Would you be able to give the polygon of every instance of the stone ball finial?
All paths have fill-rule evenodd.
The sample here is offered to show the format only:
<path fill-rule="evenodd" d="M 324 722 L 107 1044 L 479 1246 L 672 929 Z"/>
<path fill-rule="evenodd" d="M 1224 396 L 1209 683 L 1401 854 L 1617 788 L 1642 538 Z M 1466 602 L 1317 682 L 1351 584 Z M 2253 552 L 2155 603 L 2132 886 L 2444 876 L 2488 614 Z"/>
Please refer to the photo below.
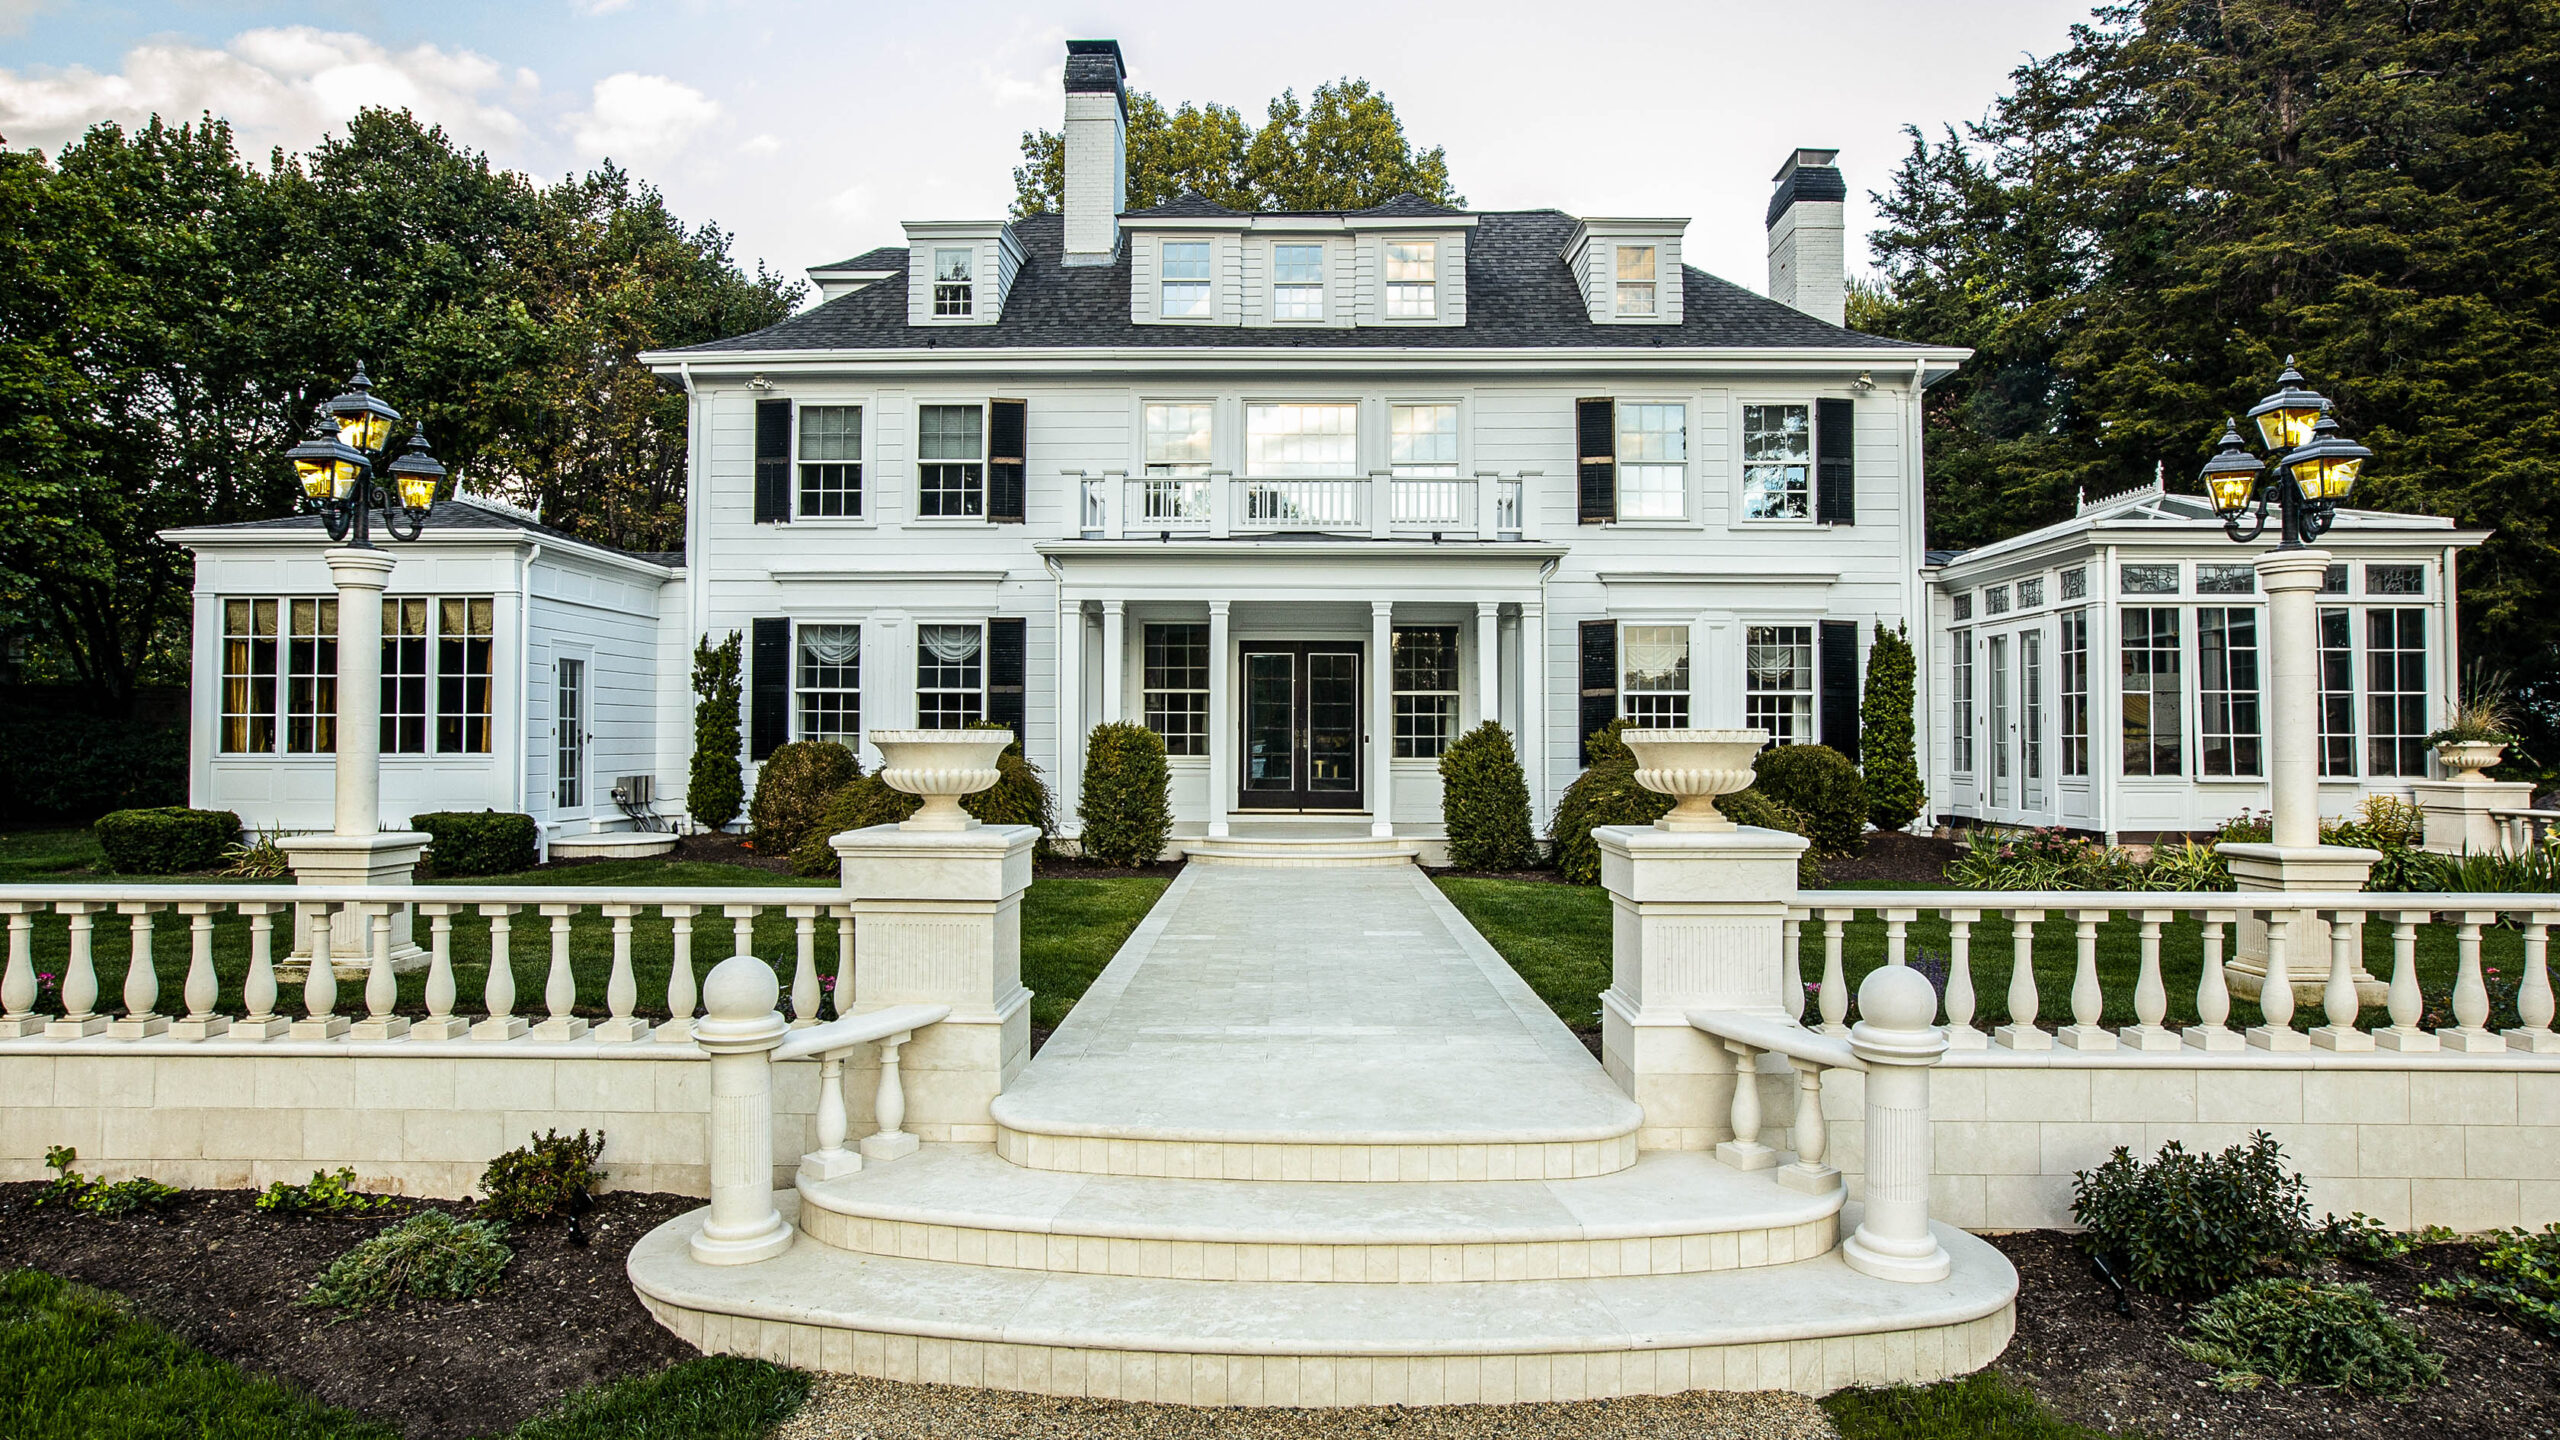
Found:
<path fill-rule="evenodd" d="M 1937 1008 L 1937 994 L 1929 980 L 1911 967 L 1887 965 L 1872 971 L 1860 985 L 1857 994 L 1862 1023 L 1890 1031 L 1926 1031 L 1933 1023 Z"/>
<path fill-rule="evenodd" d="M 707 1018 L 723 1021 L 746 1022 L 760 1019 L 774 1011 L 781 990 L 773 968 L 757 956 L 741 954 L 722 961 L 712 968 L 701 987 Z"/>

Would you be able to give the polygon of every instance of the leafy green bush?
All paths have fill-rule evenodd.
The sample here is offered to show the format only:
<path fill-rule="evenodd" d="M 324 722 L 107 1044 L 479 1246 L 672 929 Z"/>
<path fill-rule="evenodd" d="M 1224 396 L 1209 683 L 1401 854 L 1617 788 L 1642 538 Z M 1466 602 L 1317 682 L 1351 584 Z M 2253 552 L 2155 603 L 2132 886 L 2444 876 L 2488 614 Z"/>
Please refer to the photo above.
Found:
<path fill-rule="evenodd" d="M 396 1207 L 400 1202 L 395 1196 L 366 1194 L 355 1189 L 353 1169 L 342 1168 L 335 1172 L 315 1171 L 309 1183 L 298 1185 L 275 1181 L 253 1202 L 256 1210 L 290 1214 L 347 1215 L 372 1213 Z"/>
<path fill-rule="evenodd" d="M 183 805 L 188 792 L 188 735 L 184 725 L 107 718 L 48 710 L 16 710 L 0 716 L 0 757 L 42 757 L 42 763 L 0 764 L 0 822 L 53 821 L 84 823 L 113 810 Z"/>
<path fill-rule="evenodd" d="M 2210 846 L 2183 840 L 2157 844 L 2148 860 L 2136 859 L 2130 851 L 2109 847 L 2059 826 L 2026 831 L 1972 830 L 1959 857 L 1945 868 L 1945 878 L 1962 888 L 1996 890 L 2203 891 L 2232 889 L 2233 883 L 2221 855 Z"/>
<path fill-rule="evenodd" d="M 1600 883 L 1600 851 L 1591 831 L 1607 825 L 1649 825 L 1672 809 L 1673 798 L 1644 788 L 1634 780 L 1634 756 L 1619 735 L 1628 725 L 1623 716 L 1589 737 L 1590 764 L 1559 799 L 1550 832 L 1559 874 L 1568 882 L 1587 885 Z M 1764 826 L 1810 837 L 1811 824 L 1805 816 L 1755 787 L 1717 798 L 1717 809 L 1738 824 Z M 1811 889 L 1822 883 L 1812 848 L 1799 859 L 1798 885 Z"/>
<path fill-rule="evenodd" d="M 2552 1224 L 2537 1233 L 2516 1229 L 2495 1233 L 2485 1239 L 2476 1260 L 2490 1278 L 2464 1273 L 2447 1282 L 2427 1284 L 2421 1292 L 2427 1299 L 2472 1305 L 2497 1311 L 2517 1323 L 2550 1338 L 2560 1339 L 2560 1224 Z"/>
<path fill-rule="evenodd" d="M 2312 1282 L 2289 1277 L 2249 1281 L 2215 1298 L 2192 1315 L 2188 1327 L 2194 1338 L 2172 1341 L 2181 1352 L 2220 1371 L 2216 1384 L 2225 1389 L 2248 1388 L 2267 1381 L 2282 1385 L 2334 1386 L 2364 1397 L 2405 1400 L 2443 1380 L 2442 1356 L 2427 1352 L 2415 1327 L 2390 1315 L 2364 1284 Z"/>
<path fill-rule="evenodd" d="M 2393 888 L 2461 893 L 2560 893 L 2560 847 L 2546 842 L 2512 856 L 2492 852 L 2451 855 L 2410 852 L 2405 865 L 2405 883 Z M 2377 863 L 2374 874 L 2379 878 L 2385 868 Z M 2384 888 L 2378 884 L 2369 884 L 2368 888 Z"/>
<path fill-rule="evenodd" d="M 113 1218 L 165 1208 L 182 1193 L 175 1188 L 142 1176 L 114 1182 L 84 1177 L 72 1168 L 78 1156 L 72 1147 L 50 1146 L 43 1159 L 55 1173 L 31 1203 L 37 1207 L 59 1203 L 79 1212 Z"/>
<path fill-rule="evenodd" d="M 1927 797 L 1917 766 L 1914 740 L 1916 661 L 1905 624 L 1889 632 L 1879 625 L 1869 652 L 1861 708 L 1860 758 L 1869 800 L 1868 819 L 1880 830 L 1901 830 L 1919 818 Z"/>
<path fill-rule="evenodd" d="M 1527 868 L 1535 862 L 1536 850 L 1526 778 L 1508 733 L 1498 722 L 1488 720 L 1453 741 L 1439 758 L 1444 822 L 1451 863 L 1461 869 L 1501 871 Z"/>
<path fill-rule="evenodd" d="M 2144 1292 L 2181 1296 L 2216 1294 L 2249 1279 L 2286 1272 L 2313 1253 L 2313 1231 L 2308 1218 L 2307 1182 L 2285 1171 L 2279 1145 L 2261 1131 L 2246 1144 L 2229 1147 L 2218 1156 L 2191 1153 L 2172 1140 L 2146 1165 L 2120 1146 L 2102 1167 L 2074 1175 L 2073 1219 L 2085 1228 L 2083 1246 L 2115 1263 L 2128 1282 Z"/>
<path fill-rule="evenodd" d="M 1753 763 L 1757 777 L 1752 788 L 1807 817 L 1813 826 L 1809 834 L 1819 855 L 1826 857 L 1856 855 L 1863 847 L 1863 835 L 1872 807 L 1869 789 L 1854 764 L 1837 751 L 1822 745 L 1787 745 L 1764 750 Z"/>
<path fill-rule="evenodd" d="M 282 833 L 280 829 L 261 829 L 224 848 L 221 875 L 225 878 L 272 880 L 286 878 L 291 872 L 289 859 L 279 844 Z"/>
<path fill-rule="evenodd" d="M 830 795 L 817 823 L 790 854 L 794 872 L 805 877 L 825 877 L 837 874 L 840 862 L 830 843 L 833 836 L 844 831 L 897 823 L 911 816 L 921 804 L 920 798 L 893 790 L 875 773 L 862 775 Z"/>
<path fill-rule="evenodd" d="M 2423 850 L 2423 810 L 2415 804 L 2387 794 L 2368 795 L 2354 816 L 2322 820 L 2319 831 L 2321 844 L 2372 849 L 2380 853 L 2365 882 L 2366 890 L 2399 892 L 2464 888 L 2439 882 L 2446 878 L 2439 866 L 2452 858 L 2432 856 Z M 2268 843 L 2271 837 L 2272 813 L 2245 809 L 2221 824 L 2214 843 Z M 2482 869 L 2477 878 L 2484 882 L 2471 888 L 2490 890 L 2560 888 L 2560 884 L 2510 886 L 2496 882 L 2509 878 L 2493 866 Z"/>
<path fill-rule="evenodd" d="M 98 818 L 93 827 L 110 866 L 121 875 L 173 874 L 214 869 L 223 862 L 225 849 L 239 838 L 242 826 L 237 814 L 227 811 L 199 810 L 177 806 L 151 809 L 118 810 Z"/>
<path fill-rule="evenodd" d="M 778 746 L 759 768 L 756 787 L 748 812 L 754 848 L 768 855 L 792 855 L 823 823 L 827 806 L 836 792 L 864 775 L 854 751 L 835 741 L 797 741 Z"/>
<path fill-rule="evenodd" d="M 498 1221 L 528 1225 L 576 1217 L 592 1207 L 594 1189 L 606 1176 L 596 1164 L 605 1143 L 605 1135 L 581 1129 L 574 1138 L 560 1136 L 555 1129 L 532 1139 L 529 1145 L 493 1158 L 480 1181 L 483 1198 L 478 1212 Z"/>
<path fill-rule="evenodd" d="M 1115 722 L 1095 726 L 1087 737 L 1085 769 L 1078 813 L 1083 823 L 1080 845 L 1083 857 L 1098 864 L 1136 867 L 1154 861 L 1163 849 L 1172 827 L 1166 754 L 1161 738 L 1145 725 Z"/>
<path fill-rule="evenodd" d="M 716 646 L 707 635 L 697 640 L 690 682 L 697 697 L 694 734 L 695 743 L 690 765 L 686 798 L 687 810 L 698 825 L 718 832 L 738 816 L 743 800 L 740 721 L 741 678 L 743 643 L 741 634 L 734 631 Z"/>
<path fill-rule="evenodd" d="M 481 812 L 433 812 L 411 816 L 410 827 L 431 836 L 428 851 L 436 874 L 443 878 L 515 873 L 533 868 L 538 863 L 538 824 L 530 815 L 489 810 Z"/>
<path fill-rule="evenodd" d="M 1019 733 L 998 758 L 999 779 L 993 788 L 962 798 L 962 809 L 986 825 L 1028 825 L 1041 832 L 1034 856 L 1045 859 L 1050 853 L 1050 837 L 1056 828 L 1053 798 L 1040 768 L 1029 762 Z M 1012 729 L 995 723 L 971 724 L 970 729 Z"/>
<path fill-rule="evenodd" d="M 2455 1238 L 2451 1231 L 2438 1226 L 2426 1226 L 2415 1232 L 2398 1232 L 2359 1211 L 2344 1219 L 2330 1214 L 2312 1236 L 2312 1250 L 2322 1257 L 2370 1265 L 2402 1257 L 2423 1245 L 2445 1243 Z"/>
<path fill-rule="evenodd" d="M 828 798 L 817 823 L 789 854 L 796 872 L 806 877 L 834 875 L 839 863 L 830 843 L 833 836 L 846 830 L 903 822 L 923 805 L 920 797 L 891 789 L 876 773 L 863 775 L 838 789 Z M 986 825 L 1030 825 L 1041 832 L 1034 851 L 1035 859 L 1047 859 L 1055 823 L 1052 798 L 1040 769 L 1028 761 L 1018 737 L 998 756 L 998 780 L 992 788 L 961 798 L 962 810 Z M 970 729 L 1010 729 L 999 724 L 975 724 Z"/>
<path fill-rule="evenodd" d="M 461 1220 L 443 1211 L 428 1210 L 398 1222 L 346 1252 L 328 1266 L 304 1295 L 302 1303 L 354 1310 L 397 1304 L 400 1299 L 466 1299 L 494 1290 L 512 1254 L 500 1225 L 484 1220 Z"/>

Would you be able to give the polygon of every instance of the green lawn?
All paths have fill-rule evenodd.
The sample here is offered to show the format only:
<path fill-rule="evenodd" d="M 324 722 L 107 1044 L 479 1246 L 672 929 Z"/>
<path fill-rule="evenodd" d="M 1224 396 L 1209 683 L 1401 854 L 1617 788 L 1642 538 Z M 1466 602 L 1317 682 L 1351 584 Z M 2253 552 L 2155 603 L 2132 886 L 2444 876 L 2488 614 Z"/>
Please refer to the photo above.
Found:
<path fill-rule="evenodd" d="M 330 1406 L 272 1378 L 247 1372 L 191 1347 L 111 1295 L 29 1269 L 0 1274 L 0 1370 L 11 1382 L 0 1388 L 0 1436 L 33 1440 L 397 1440 L 397 1429 Z M 604 1440 L 635 1436 L 703 1437 L 707 1440 L 755 1440 L 795 1410 L 809 1387 L 806 1375 L 755 1361 L 709 1356 L 659 1372 L 577 1392 L 512 1432 L 516 1440 Z"/>
<path fill-rule="evenodd" d="M 2101 1440 L 2103 1432 L 2068 1423 L 2051 1414 L 2025 1387 L 2008 1378 L 1988 1372 L 1979 1373 L 1929 1386 L 1840 1391 L 1820 1402 L 1845 1440 Z"/>

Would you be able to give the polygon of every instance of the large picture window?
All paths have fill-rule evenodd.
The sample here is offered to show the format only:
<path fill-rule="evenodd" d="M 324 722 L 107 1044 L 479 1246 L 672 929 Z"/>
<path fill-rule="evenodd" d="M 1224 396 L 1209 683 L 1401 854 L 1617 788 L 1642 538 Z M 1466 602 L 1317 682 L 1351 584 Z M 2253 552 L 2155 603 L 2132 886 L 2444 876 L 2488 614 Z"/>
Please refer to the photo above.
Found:
<path fill-rule="evenodd" d="M 2175 608 L 2130 607 L 2122 611 L 2121 676 L 2120 706 L 2124 774 L 2131 776 L 2175 776 L 2183 765 L 2179 613 Z"/>
<path fill-rule="evenodd" d="M 286 599 L 245 597 L 223 600 L 221 754 L 333 753 L 337 712 L 337 601 L 333 598 Z M 487 597 L 385 597 L 382 604 L 379 746 L 384 755 L 490 752 L 494 601 Z"/>
<path fill-rule="evenodd" d="M 2367 612 L 2366 684 L 2368 727 L 2368 771 L 2370 775 L 2422 777 L 2427 774 L 2425 611 L 2417 609 L 2374 609 Z"/>
<path fill-rule="evenodd" d="M 799 625 L 796 638 L 795 690 L 799 740 L 808 741 L 833 741 L 852 747 L 859 745 L 861 727 L 860 661 L 861 630 L 855 625 Z"/>
<path fill-rule="evenodd" d="M 1743 515 L 1749 519 L 1803 519 L 1810 514 L 1810 477 L 1813 460 L 1809 405 L 1799 404 L 1744 405 Z"/>
<path fill-rule="evenodd" d="M 2321 775 L 2351 778 L 2356 775 L 2355 747 L 2354 641 L 2351 611 L 2341 608 L 2323 608 L 2319 613 L 2318 628 L 2321 683 Z M 2340 573 L 2339 588 L 2344 590 L 2344 566 L 2331 566 Z"/>
<path fill-rule="evenodd" d="M 2210 776 L 2257 776 L 2263 773 L 2257 613 L 2252 608 L 2201 607 L 2196 613 L 2199 668 L 2199 748 L 2201 773 Z"/>
<path fill-rule="evenodd" d="M 1813 725 L 1814 666 L 1813 661 L 1813 626 L 1751 626 L 1746 628 L 1746 727 L 1768 730 L 1774 744 L 1811 743 L 1816 737 Z"/>
<path fill-rule="evenodd" d="M 2066 777 L 2086 776 L 2089 772 L 2089 695 L 2088 611 L 2075 609 L 2060 616 L 2059 677 L 2060 773 Z"/>
<path fill-rule="evenodd" d="M 1145 723 L 1163 739 L 1168 756 L 1202 756 L 1208 754 L 1208 725 L 1211 664 L 1208 625 L 1199 623 L 1148 624 L 1144 631 L 1142 694 Z"/>
<path fill-rule="evenodd" d="M 1452 627 L 1397 627 L 1392 634 L 1392 698 L 1394 721 L 1394 755 L 1398 758 L 1437 758 L 1454 737 L 1458 711 L 1459 674 L 1456 629 Z"/>
<path fill-rule="evenodd" d="M 799 514 L 809 518 L 859 518 L 863 513 L 862 478 L 862 410 L 857 406 L 806 405 L 799 408 Z"/>
<path fill-rule="evenodd" d="M 934 518 L 971 518 L 984 516 L 984 408 L 974 405 L 928 405 L 919 407 L 919 514 Z"/>
<path fill-rule="evenodd" d="M 1299 404 L 1254 404 L 1247 407 L 1247 474 L 1257 477 L 1350 477 L 1358 474 L 1357 405 L 1346 403 Z"/>
<path fill-rule="evenodd" d="M 1620 712 L 1631 726 L 1646 728 L 1680 728 L 1688 725 L 1690 681 L 1689 629 L 1684 625 L 1627 624 L 1619 627 L 1622 671 Z"/>
<path fill-rule="evenodd" d="M 919 625 L 917 629 L 917 723 L 920 729 L 959 729 L 983 719 L 983 630 L 977 625 Z"/>
<path fill-rule="evenodd" d="M 1972 632 L 1965 630 L 1956 630 L 1950 633 L 1951 663 L 1951 745 L 1950 763 L 1953 774 L 1971 775 L 1975 769 L 1974 696 L 1974 657 Z"/>
<path fill-rule="evenodd" d="M 1687 483 L 1686 406 L 1678 403 L 1621 402 L 1618 406 L 1618 516 L 1622 519 L 1685 519 Z"/>

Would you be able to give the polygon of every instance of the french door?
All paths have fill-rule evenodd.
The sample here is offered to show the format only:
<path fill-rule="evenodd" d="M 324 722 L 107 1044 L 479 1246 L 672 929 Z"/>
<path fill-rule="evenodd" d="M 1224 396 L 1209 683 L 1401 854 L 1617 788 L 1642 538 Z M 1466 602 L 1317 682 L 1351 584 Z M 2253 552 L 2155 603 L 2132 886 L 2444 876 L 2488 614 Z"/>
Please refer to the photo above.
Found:
<path fill-rule="evenodd" d="M 1362 809 L 1362 644 L 1352 641 L 1322 642 L 1246 642 L 1240 646 L 1243 699 L 1241 710 L 1243 768 L 1238 804 L 1241 809 L 1292 810 Z"/>
<path fill-rule="evenodd" d="M 2011 748 L 2014 737 L 2011 730 L 2010 683 L 2008 635 L 1995 635 L 1987 640 L 1987 677 L 1989 761 L 1989 805 L 2004 808 L 2010 803 Z"/>
<path fill-rule="evenodd" d="M 566 814 L 582 813 L 588 806 L 588 727 L 587 664 L 585 658 L 557 658 L 554 696 L 555 734 L 555 813 Z"/>

